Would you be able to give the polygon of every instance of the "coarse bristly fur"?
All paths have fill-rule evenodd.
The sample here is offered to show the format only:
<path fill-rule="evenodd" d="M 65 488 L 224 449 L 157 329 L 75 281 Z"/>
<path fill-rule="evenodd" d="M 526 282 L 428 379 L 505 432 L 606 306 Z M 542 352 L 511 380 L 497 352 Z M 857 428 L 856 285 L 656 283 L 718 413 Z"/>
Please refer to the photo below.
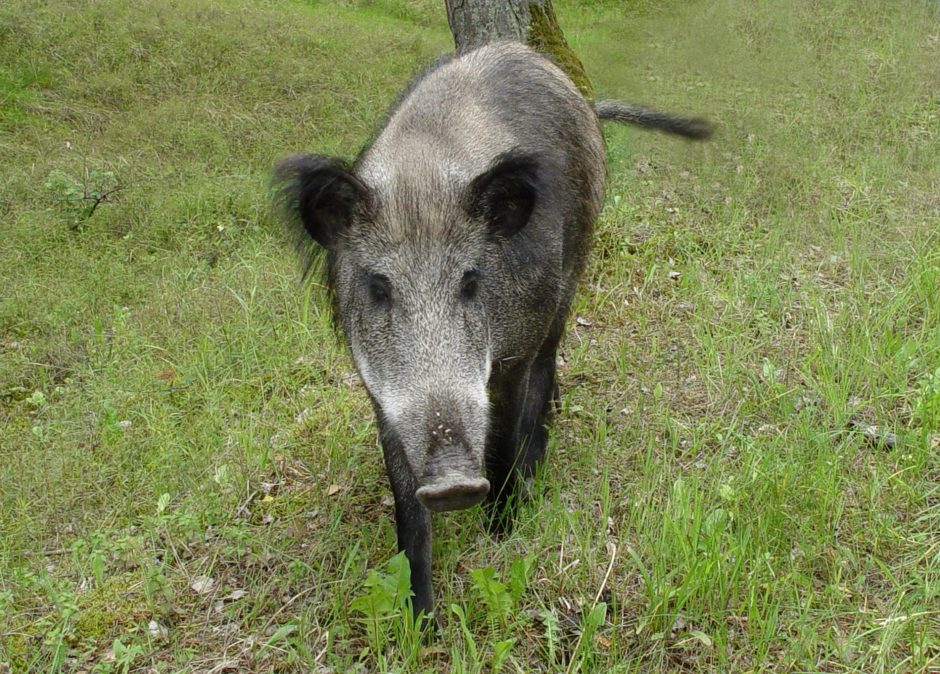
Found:
<path fill-rule="evenodd" d="M 661 112 L 644 106 L 629 104 L 614 100 L 600 100 L 593 103 L 595 112 L 601 120 L 632 124 L 644 128 L 661 131 L 695 140 L 701 140 L 708 139 L 714 131 L 714 126 L 709 120 L 699 117 L 685 117 Z"/>
<path fill-rule="evenodd" d="M 387 469 L 395 499 L 399 546 L 410 560 L 416 613 L 432 611 L 430 511 L 466 508 L 488 497 L 494 530 L 508 525 L 510 497 L 518 485 L 531 477 L 544 452 L 556 388 L 554 360 L 578 281 L 587 261 L 595 219 L 603 203 L 606 167 L 599 117 L 625 121 L 694 138 L 706 136 L 704 123 L 606 101 L 591 107 L 557 66 L 520 43 L 500 42 L 442 62 L 424 73 L 395 105 L 382 131 L 352 164 L 321 156 L 294 156 L 278 164 L 279 201 L 290 213 L 294 235 L 308 253 L 312 242 L 325 250 L 327 279 L 334 310 L 375 409 Z"/>

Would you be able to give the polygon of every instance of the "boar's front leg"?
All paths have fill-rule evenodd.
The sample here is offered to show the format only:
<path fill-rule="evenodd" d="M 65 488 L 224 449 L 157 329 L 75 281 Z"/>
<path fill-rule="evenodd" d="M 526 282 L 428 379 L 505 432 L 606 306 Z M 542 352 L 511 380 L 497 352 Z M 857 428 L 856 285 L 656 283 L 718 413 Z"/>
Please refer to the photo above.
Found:
<path fill-rule="evenodd" d="M 530 367 L 525 396 L 520 405 L 521 409 L 516 430 L 515 441 L 517 455 L 515 460 L 516 470 L 521 479 L 528 480 L 532 478 L 537 467 L 544 455 L 548 441 L 548 429 L 551 422 L 553 409 L 559 402 L 559 392 L 556 380 L 556 346 L 552 344 L 537 356 Z"/>
<path fill-rule="evenodd" d="M 560 330 L 545 342 L 537 355 L 527 366 L 506 374 L 499 383 L 494 400 L 493 423 L 488 440 L 487 452 L 489 476 L 493 491 L 491 495 L 490 530 L 496 533 L 503 532 L 511 525 L 512 505 L 520 485 L 532 477 L 545 452 L 553 407 L 559 396 L 556 381 L 556 353 L 560 335 Z"/>
<path fill-rule="evenodd" d="M 557 352 L 563 335 L 568 309 L 568 302 L 558 312 L 547 337 L 540 348 L 530 367 L 524 391 L 520 395 L 518 407 L 519 413 L 514 440 L 516 449 L 515 467 L 519 477 L 526 481 L 530 480 L 543 457 L 548 443 L 548 431 L 551 424 L 553 414 L 561 405 L 559 387 L 557 381 Z"/>
<path fill-rule="evenodd" d="M 403 447 L 400 440 L 379 415 L 380 432 L 385 462 L 395 501 L 397 537 L 399 550 L 405 552 L 410 564 L 413 604 L 415 619 L 423 611 L 426 617 L 433 609 L 434 600 L 431 578 L 431 513 L 417 500 L 416 493 L 418 485 L 405 456 Z"/>

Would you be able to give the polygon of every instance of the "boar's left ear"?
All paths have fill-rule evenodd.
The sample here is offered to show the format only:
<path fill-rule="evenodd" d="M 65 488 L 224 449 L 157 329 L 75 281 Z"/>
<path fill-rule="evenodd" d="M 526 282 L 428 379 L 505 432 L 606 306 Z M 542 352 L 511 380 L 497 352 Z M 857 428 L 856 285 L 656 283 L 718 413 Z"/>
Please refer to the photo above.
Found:
<path fill-rule="evenodd" d="M 481 218 L 489 224 L 493 233 L 506 238 L 510 237 L 522 229 L 528 222 L 534 208 L 539 190 L 539 164 L 536 156 L 522 153 L 512 152 L 499 156 L 491 168 L 473 180 L 468 188 L 467 199 L 467 209 L 471 217 Z"/>
<path fill-rule="evenodd" d="M 367 197 L 367 189 L 349 170 L 343 161 L 335 158 L 307 155 L 299 155 L 282 160 L 275 168 L 275 181 L 280 186 L 278 200 L 291 217 L 303 228 L 310 237 L 326 249 L 331 248 L 342 231 L 349 226 L 356 207 L 364 203 Z"/>

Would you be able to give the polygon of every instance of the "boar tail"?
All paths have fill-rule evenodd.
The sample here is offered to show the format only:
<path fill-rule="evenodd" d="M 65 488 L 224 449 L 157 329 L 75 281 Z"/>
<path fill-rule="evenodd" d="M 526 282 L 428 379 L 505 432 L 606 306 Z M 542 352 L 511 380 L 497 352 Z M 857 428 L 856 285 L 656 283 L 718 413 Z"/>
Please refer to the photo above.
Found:
<path fill-rule="evenodd" d="M 629 104 L 614 100 L 601 100 L 593 103 L 593 107 L 599 119 L 632 124 L 642 127 L 679 135 L 692 139 L 703 140 L 711 136 L 714 127 L 711 122 L 703 118 L 691 118 L 664 113 L 641 106 Z"/>

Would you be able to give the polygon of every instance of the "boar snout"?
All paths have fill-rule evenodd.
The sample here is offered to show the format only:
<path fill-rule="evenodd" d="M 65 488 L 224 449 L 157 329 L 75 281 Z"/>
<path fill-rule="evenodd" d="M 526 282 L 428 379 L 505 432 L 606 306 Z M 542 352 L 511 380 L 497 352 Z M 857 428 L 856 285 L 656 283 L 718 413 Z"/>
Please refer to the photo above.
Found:
<path fill-rule="evenodd" d="M 417 490 L 416 495 L 420 502 L 431 511 L 438 512 L 467 509 L 481 502 L 488 495 L 490 488 L 490 483 L 486 478 L 452 474 L 436 481 L 422 486 Z"/>
<path fill-rule="evenodd" d="M 428 462 L 425 473 L 416 492 L 417 499 L 431 511 L 440 512 L 470 508 L 484 499 L 489 492 L 490 483 L 482 474 L 482 469 L 474 464 L 466 447 L 458 445 L 449 445 L 438 448 L 434 455 Z"/>

